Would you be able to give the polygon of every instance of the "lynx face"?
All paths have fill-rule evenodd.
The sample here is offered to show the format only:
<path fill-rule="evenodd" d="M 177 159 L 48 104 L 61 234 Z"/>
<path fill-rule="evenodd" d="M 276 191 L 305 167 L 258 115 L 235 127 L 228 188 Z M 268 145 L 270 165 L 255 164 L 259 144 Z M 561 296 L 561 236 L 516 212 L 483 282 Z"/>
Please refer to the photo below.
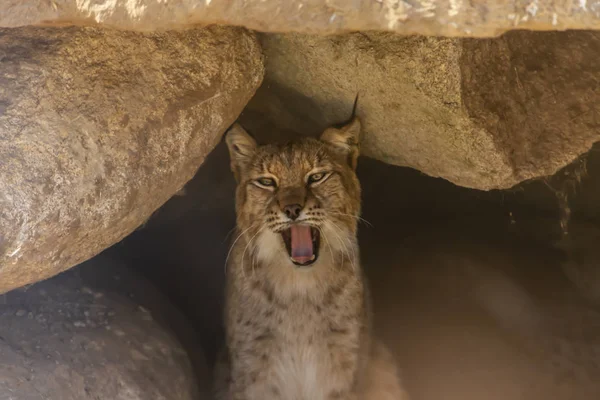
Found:
<path fill-rule="evenodd" d="M 352 257 L 355 250 L 356 225 L 360 209 L 360 187 L 355 171 L 358 154 L 358 137 L 361 122 L 356 119 L 341 129 L 328 128 L 319 139 L 307 138 L 284 145 L 270 145 L 258 146 L 252 137 L 236 124 L 227 134 L 226 139 L 231 158 L 231 167 L 237 181 L 236 204 L 237 222 L 239 233 L 247 238 L 247 248 L 245 252 L 258 261 L 305 269 L 327 261 L 335 261 L 342 257 Z"/>

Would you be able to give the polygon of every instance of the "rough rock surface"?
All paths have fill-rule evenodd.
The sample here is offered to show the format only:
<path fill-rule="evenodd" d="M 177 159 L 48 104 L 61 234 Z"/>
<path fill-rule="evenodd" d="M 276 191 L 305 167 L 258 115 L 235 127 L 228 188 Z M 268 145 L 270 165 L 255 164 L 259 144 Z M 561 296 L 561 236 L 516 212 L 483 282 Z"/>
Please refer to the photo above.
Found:
<path fill-rule="evenodd" d="M 343 122 L 349 118 L 355 96 L 360 93 L 357 113 L 364 121 L 363 154 L 397 165 L 413 167 L 431 176 L 442 177 L 458 185 L 485 190 L 510 187 L 524 180 L 553 174 L 590 148 L 600 137 L 600 123 L 595 106 L 600 100 L 597 90 L 600 62 L 596 56 L 600 50 L 600 34 L 593 32 L 532 32 L 518 31 L 493 39 L 454 39 L 417 36 L 409 37 L 388 33 L 358 33 L 329 37 L 295 34 L 261 34 L 261 40 L 265 50 L 267 71 L 264 83 L 243 113 L 242 122 L 257 132 L 274 132 L 279 129 L 310 135 L 319 133 L 329 125 Z"/>
<path fill-rule="evenodd" d="M 0 30 L 0 193 L 0 293 L 53 275 L 85 260 L 123 238 L 142 223 L 191 178 L 226 129 L 236 118 L 260 84 L 264 71 L 260 47 L 254 35 L 241 28 L 213 27 L 176 32 L 145 34 L 88 28 L 24 28 Z"/>
<path fill-rule="evenodd" d="M 0 26 L 11 27 L 34 24 L 56 24 L 67 23 L 90 24 L 97 23 L 125 29 L 142 30 L 162 29 L 202 24 L 219 23 L 244 26 L 257 30 L 276 32 L 339 33 L 343 31 L 372 30 L 390 30 L 402 33 L 411 33 L 460 36 L 493 36 L 512 29 L 558 30 L 573 29 L 598 29 L 600 25 L 600 1 L 586 1 L 552 2 L 548 0 L 517 1 L 513 0 L 475 0 L 467 2 L 460 0 L 443 1 L 429 0 L 305 0 L 295 1 L 273 0 L 56 0 L 3 0 L 0 4 Z"/>
<path fill-rule="evenodd" d="M 203 371 L 192 364 L 179 339 L 184 320 L 155 289 L 138 276 L 134 275 L 112 263 L 104 257 L 90 262 L 44 282 L 0 296 L 0 359 L 0 400 L 31 400 L 41 399 L 64 400 L 100 399 L 107 400 L 197 400 L 202 389 L 197 384 L 208 377 L 205 365 Z M 162 305 L 160 309 L 154 308 L 142 298 L 151 296 Z M 166 316 L 168 321 L 171 329 L 163 328 Z"/>

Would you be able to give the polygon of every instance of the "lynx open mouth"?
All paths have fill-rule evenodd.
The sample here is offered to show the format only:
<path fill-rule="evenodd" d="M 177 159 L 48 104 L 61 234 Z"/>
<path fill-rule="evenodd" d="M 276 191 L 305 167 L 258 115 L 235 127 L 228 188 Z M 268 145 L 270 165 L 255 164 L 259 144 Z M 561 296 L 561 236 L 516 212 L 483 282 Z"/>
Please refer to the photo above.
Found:
<path fill-rule="evenodd" d="M 320 245 L 320 235 L 319 230 L 307 225 L 294 224 L 289 228 L 281 232 L 282 237 L 291 260 L 295 265 L 302 266 L 308 266 L 314 263 L 318 257 Z"/>

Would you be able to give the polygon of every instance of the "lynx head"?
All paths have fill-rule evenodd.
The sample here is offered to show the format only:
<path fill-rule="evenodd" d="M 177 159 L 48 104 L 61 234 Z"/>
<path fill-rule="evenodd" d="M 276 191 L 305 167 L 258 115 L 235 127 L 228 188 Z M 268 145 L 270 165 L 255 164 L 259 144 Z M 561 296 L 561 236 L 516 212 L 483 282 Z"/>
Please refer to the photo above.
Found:
<path fill-rule="evenodd" d="M 237 182 L 236 202 L 237 224 L 241 234 L 245 235 L 249 253 L 260 261 L 300 267 L 315 266 L 325 260 L 335 261 L 343 257 L 351 257 L 355 249 L 357 222 L 360 211 L 360 187 L 355 171 L 359 150 L 358 142 L 361 123 L 357 117 L 341 129 L 329 128 L 318 139 L 306 138 L 283 145 L 260 145 L 239 125 L 234 125 L 226 137 L 231 159 L 231 167 Z"/>

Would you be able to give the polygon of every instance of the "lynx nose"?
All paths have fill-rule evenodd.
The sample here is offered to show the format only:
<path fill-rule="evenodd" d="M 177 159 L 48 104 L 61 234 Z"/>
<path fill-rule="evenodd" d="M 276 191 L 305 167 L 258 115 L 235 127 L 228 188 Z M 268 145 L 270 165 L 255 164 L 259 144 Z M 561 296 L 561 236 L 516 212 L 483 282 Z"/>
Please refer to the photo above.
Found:
<path fill-rule="evenodd" d="M 291 219 L 291 220 L 295 220 L 299 217 L 300 213 L 302 210 L 302 206 L 298 204 L 292 204 L 290 205 L 286 205 L 283 209 L 283 210 L 287 217 Z"/>

